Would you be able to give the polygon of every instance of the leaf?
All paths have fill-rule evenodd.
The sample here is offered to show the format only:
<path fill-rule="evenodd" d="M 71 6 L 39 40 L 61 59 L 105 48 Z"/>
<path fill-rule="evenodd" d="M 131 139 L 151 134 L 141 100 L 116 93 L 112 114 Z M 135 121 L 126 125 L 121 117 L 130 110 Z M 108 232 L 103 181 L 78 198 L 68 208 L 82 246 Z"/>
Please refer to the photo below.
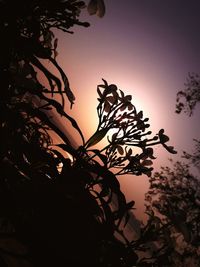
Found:
<path fill-rule="evenodd" d="M 135 201 L 131 200 L 133 201 L 131 201 L 126 204 L 126 207 L 129 211 L 129 209 L 133 209 L 131 208 L 135 205 Z"/>
<path fill-rule="evenodd" d="M 127 151 L 127 155 L 129 158 L 132 154 L 132 149 L 130 147 L 129 150 Z"/>
<path fill-rule="evenodd" d="M 90 151 L 94 152 L 98 157 L 99 157 L 104 164 L 105 166 L 107 163 L 107 156 L 103 154 L 102 155 L 98 149 L 94 149 Z"/>
<path fill-rule="evenodd" d="M 100 87 L 104 88 L 108 87 L 108 84 L 106 80 L 102 78 L 102 79 L 104 83 L 104 85 L 100 85 Z"/>
<path fill-rule="evenodd" d="M 114 133 L 112 136 L 111 140 L 113 141 L 111 142 L 114 142 L 118 134 L 119 133 Z"/>
<path fill-rule="evenodd" d="M 134 109 L 134 105 L 130 103 L 128 105 L 128 110 L 130 111 Z"/>
<path fill-rule="evenodd" d="M 57 146 L 61 148 L 65 151 L 69 153 L 71 155 L 75 154 L 74 153 L 74 151 L 70 145 L 66 144 L 57 144 L 54 146 Z M 54 152 L 55 154 L 55 151 Z"/>
<path fill-rule="evenodd" d="M 106 100 L 112 104 L 115 104 L 113 103 L 117 100 L 112 96 L 108 96 L 107 98 L 106 96 Z"/>
<path fill-rule="evenodd" d="M 169 141 L 169 137 L 163 134 L 163 135 L 160 136 L 160 139 L 161 143 L 165 143 Z"/>
<path fill-rule="evenodd" d="M 69 87 L 67 87 L 69 86 L 65 87 L 65 92 L 67 96 L 69 101 L 70 101 L 71 105 L 70 107 L 72 108 L 73 105 L 75 100 L 75 97 L 73 93 Z"/>
<path fill-rule="evenodd" d="M 142 119 L 143 117 L 143 111 L 140 111 L 137 115 L 138 120 L 139 119 Z"/>
<path fill-rule="evenodd" d="M 82 132 L 77 123 L 74 119 L 65 112 L 61 104 L 55 100 L 54 99 L 50 99 L 43 95 L 44 94 L 39 94 L 39 97 L 44 100 L 48 102 L 48 103 L 54 107 L 55 107 L 56 111 L 62 116 L 63 116 L 70 121 L 72 126 L 78 131 L 82 139 L 83 143 L 85 143 L 84 137 Z M 65 140 L 63 138 L 61 139 Z M 62 135 L 63 136 L 63 132 Z"/>
<path fill-rule="evenodd" d="M 108 87 L 110 92 L 114 93 L 115 91 L 115 94 L 117 90 L 117 86 L 114 84 L 110 84 Z"/>
<path fill-rule="evenodd" d="M 117 148 L 118 151 L 120 155 L 123 155 L 124 153 L 123 147 L 118 145 Z"/>
<path fill-rule="evenodd" d="M 177 154 L 177 152 L 174 148 L 173 146 L 167 146 L 166 144 L 162 144 L 167 151 L 172 154 Z"/>
<path fill-rule="evenodd" d="M 49 60 L 51 61 L 60 73 L 60 74 L 62 78 L 62 80 L 64 84 L 64 90 L 68 99 L 71 104 L 71 108 L 74 103 L 75 99 L 75 97 L 70 87 L 68 79 L 66 75 L 62 69 L 58 64 L 55 59 L 51 58 Z M 64 102 L 63 97 L 61 92 L 62 102 L 63 102 L 62 106 L 64 107 Z M 60 87 L 60 92 L 62 91 Z"/>
<path fill-rule="evenodd" d="M 100 130 L 95 133 L 87 142 L 85 147 L 88 148 L 92 146 L 93 146 L 99 142 L 104 138 L 107 133 L 109 129 L 105 128 L 105 129 Z"/>
<path fill-rule="evenodd" d="M 104 186 L 108 186 L 112 191 L 113 192 L 117 194 L 117 196 L 120 191 L 120 184 L 115 175 L 111 172 L 105 169 L 106 170 L 102 170 L 104 171 L 100 173 L 102 177 L 103 178 L 102 183 Z"/>
<path fill-rule="evenodd" d="M 30 60 L 32 61 L 30 62 L 40 70 L 42 71 L 42 72 L 46 77 L 50 86 L 52 93 L 53 94 L 55 86 L 54 87 L 53 81 L 55 82 L 58 89 L 58 91 L 62 91 L 62 85 L 60 80 L 54 75 L 45 67 L 44 66 L 35 56 L 32 56 Z M 49 60 L 51 61 L 53 60 L 50 56 Z"/>
<path fill-rule="evenodd" d="M 126 108 L 127 107 L 126 104 L 122 104 L 120 108 L 120 111 L 124 111 Z"/>
<path fill-rule="evenodd" d="M 132 96 L 131 95 L 127 95 L 126 97 L 125 95 L 125 102 L 130 102 L 132 100 Z"/>
<path fill-rule="evenodd" d="M 169 141 L 169 137 L 164 134 L 164 129 L 161 129 L 158 134 L 158 135 L 160 139 L 160 141 L 162 144 L 168 142 Z"/>
<path fill-rule="evenodd" d="M 173 149 L 175 148 L 172 146 L 167 146 L 167 148 L 166 148 L 169 152 L 173 154 L 177 154 L 177 151 Z"/>
<path fill-rule="evenodd" d="M 119 190 L 117 193 L 118 208 L 119 209 L 115 211 L 115 219 L 119 219 L 118 225 L 120 224 L 123 218 L 129 209 L 133 206 L 135 202 L 133 201 L 129 202 L 131 203 L 126 203 L 126 199 L 123 193 Z M 127 219 L 126 217 L 125 221 Z"/>
<path fill-rule="evenodd" d="M 62 153 L 61 153 L 57 150 L 55 149 L 50 150 L 56 155 L 58 160 L 60 161 L 64 161 L 65 159 L 65 158 Z M 59 145 L 58 144 L 58 146 L 59 146 Z"/>
<path fill-rule="evenodd" d="M 107 101 L 105 101 L 104 107 L 104 111 L 108 113 L 110 112 L 111 106 L 109 102 Z"/>

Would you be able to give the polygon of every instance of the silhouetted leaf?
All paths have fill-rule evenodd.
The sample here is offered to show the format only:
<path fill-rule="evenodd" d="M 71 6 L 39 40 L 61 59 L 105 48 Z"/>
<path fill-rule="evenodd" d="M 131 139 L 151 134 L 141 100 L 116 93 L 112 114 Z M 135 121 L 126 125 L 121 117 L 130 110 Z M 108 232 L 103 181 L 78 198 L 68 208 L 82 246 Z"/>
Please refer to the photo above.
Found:
<path fill-rule="evenodd" d="M 120 188 L 120 186 L 119 182 L 116 177 L 113 173 L 105 169 L 106 170 L 102 170 L 101 175 L 102 175 L 104 179 L 103 182 L 110 187 L 113 192 L 118 193 Z"/>
<path fill-rule="evenodd" d="M 119 133 L 114 133 L 112 136 L 112 142 L 114 142 L 118 134 Z"/>
<path fill-rule="evenodd" d="M 55 145 L 61 148 L 65 151 L 72 155 L 74 154 L 74 151 L 70 145 L 66 144 L 57 144 Z"/>
<path fill-rule="evenodd" d="M 107 161 L 107 156 L 101 153 L 100 152 L 99 150 L 95 149 L 91 150 L 93 152 L 100 158 L 102 162 L 106 165 Z"/>
<path fill-rule="evenodd" d="M 173 154 L 177 154 L 177 152 L 174 148 L 173 146 L 164 146 L 168 152 L 172 153 Z"/>
<path fill-rule="evenodd" d="M 58 64 L 55 59 L 51 58 L 50 59 L 50 60 L 55 66 L 59 71 L 61 75 L 64 85 L 64 90 L 68 99 L 69 100 L 71 104 L 71 109 L 73 104 L 74 104 L 75 98 L 75 97 L 69 85 L 69 83 L 68 79 L 66 75 L 62 69 Z"/>
<path fill-rule="evenodd" d="M 109 96 L 105 98 L 107 99 L 106 100 L 112 104 L 114 104 L 116 100 L 113 96 Z"/>
<path fill-rule="evenodd" d="M 109 113 L 111 108 L 111 104 L 107 101 L 105 101 L 104 106 L 104 111 L 108 113 Z"/>
<path fill-rule="evenodd" d="M 126 205 L 126 206 L 129 211 L 130 208 L 131 210 L 134 205 L 135 205 L 135 201 L 131 200 L 133 201 L 128 202 Z"/>
<path fill-rule="evenodd" d="M 87 149 L 88 148 L 92 146 L 93 146 L 99 142 L 104 138 L 107 133 L 109 129 L 105 129 L 107 128 L 97 131 L 87 142 L 86 145 Z"/>
<path fill-rule="evenodd" d="M 122 154 L 123 156 L 124 152 L 123 147 L 119 145 L 117 146 L 117 150 L 121 156 Z"/>

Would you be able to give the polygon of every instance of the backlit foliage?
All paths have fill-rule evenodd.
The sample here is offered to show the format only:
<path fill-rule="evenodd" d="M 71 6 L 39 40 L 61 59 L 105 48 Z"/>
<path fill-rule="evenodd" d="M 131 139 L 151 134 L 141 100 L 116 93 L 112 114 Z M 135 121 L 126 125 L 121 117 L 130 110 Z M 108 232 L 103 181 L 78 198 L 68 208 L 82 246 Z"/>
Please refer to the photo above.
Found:
<path fill-rule="evenodd" d="M 157 239 L 162 250 L 163 256 L 163 262 L 168 266 L 189 266 L 199 266 L 200 246 L 200 183 L 197 177 L 194 176 L 189 169 L 189 165 L 179 162 L 173 163 L 173 168 L 164 167 L 151 178 L 150 179 L 150 191 L 146 194 L 147 206 L 147 211 L 154 219 L 157 215 L 157 228 L 159 229 Z"/>
<path fill-rule="evenodd" d="M 176 267 L 189 266 L 197 267 L 200 266 L 200 222 L 200 184 L 199 177 L 193 174 L 194 167 L 199 170 L 200 156 L 200 140 L 195 140 L 195 148 L 192 154 L 184 151 L 182 157 L 187 163 L 181 162 L 170 162 L 174 165 L 170 167 L 162 167 L 160 171 L 155 173 L 153 177 L 150 178 L 150 189 L 146 196 L 146 212 L 153 219 L 157 218 L 156 232 L 157 234 L 157 246 L 155 250 L 157 256 L 158 247 L 161 252 L 161 257 L 155 257 L 155 260 L 158 264 L 158 266 L 172 266 Z M 196 106 L 200 100 L 199 74 L 189 74 L 187 81 L 185 90 L 178 92 L 177 99 L 176 112 L 180 114 L 183 110 L 189 116 L 193 115 Z"/>
<path fill-rule="evenodd" d="M 125 94 L 113 84 L 109 85 L 105 80 L 98 86 L 99 104 L 97 108 L 99 122 L 95 133 L 86 141 L 75 119 L 65 112 L 64 108 L 67 99 L 72 107 L 75 98 L 69 84 L 68 78 L 56 60 L 58 41 L 51 30 L 55 28 L 70 33 L 73 25 L 90 26 L 85 22 L 81 22 L 78 18 L 81 11 L 87 5 L 82 1 L 74 0 L 58 1 L 34 0 L 28 1 L 20 0 L 14 9 L 12 1 L 0 1 L 0 33 L 3 38 L 2 43 L 3 47 L 0 51 L 0 77 L 1 85 L 0 108 L 0 131 L 1 135 L 0 154 L 0 266 L 93 266 L 98 267 L 115 266 L 153 266 L 140 253 L 149 251 L 148 244 L 154 235 L 155 218 L 151 218 L 145 227 L 141 226 L 141 233 L 136 240 L 129 241 L 126 232 L 126 226 L 129 220 L 131 210 L 134 206 L 134 201 L 127 202 L 117 179 L 117 175 L 128 174 L 138 175 L 145 174 L 151 176 L 154 145 L 162 144 L 169 152 L 175 153 L 174 149 L 166 144 L 169 140 L 162 128 L 156 136 L 150 137 L 148 119 L 143 118 L 143 113 L 137 111 L 131 100 L 131 96 Z M 53 119 L 55 115 L 62 117 L 63 123 L 67 120 L 71 126 L 67 130 L 75 129 L 80 135 L 82 142 L 77 150 L 71 143 L 69 136 L 61 130 L 59 126 Z M 88 12 L 102 17 L 105 12 L 103 0 L 89 1 Z M 96 149 L 95 145 L 101 146 L 100 142 L 104 137 L 108 137 L 108 144 L 104 147 Z M 42 83 L 40 75 L 44 76 L 47 81 L 47 86 Z M 56 75 L 48 68 L 49 64 L 57 70 Z M 54 143 L 55 135 L 60 143 Z"/>
<path fill-rule="evenodd" d="M 196 106 L 200 101 L 200 79 L 199 74 L 191 73 L 189 73 L 187 80 L 187 81 L 185 84 L 185 90 L 182 90 L 177 93 L 177 97 L 176 101 L 177 101 L 176 107 L 176 111 L 177 113 L 181 113 L 183 111 L 190 116 L 192 115 Z"/>

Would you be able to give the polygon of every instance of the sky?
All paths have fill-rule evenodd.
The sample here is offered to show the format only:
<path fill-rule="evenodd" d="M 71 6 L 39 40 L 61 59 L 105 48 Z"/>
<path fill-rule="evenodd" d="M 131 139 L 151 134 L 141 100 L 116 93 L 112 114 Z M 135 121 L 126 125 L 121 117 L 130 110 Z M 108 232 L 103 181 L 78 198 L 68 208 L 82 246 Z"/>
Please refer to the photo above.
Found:
<path fill-rule="evenodd" d="M 88 28 L 74 27 L 74 35 L 59 32 L 55 32 L 58 39 L 58 50 L 59 54 L 57 60 L 67 75 L 76 98 L 72 111 L 67 103 L 66 111 L 76 119 L 87 139 L 94 133 L 97 125 L 97 117 L 96 113 L 97 99 L 96 87 L 101 83 L 103 78 L 110 83 L 114 83 L 127 94 L 132 94 L 133 102 L 137 109 L 144 111 L 144 117 L 150 118 L 151 130 L 156 134 L 162 127 L 170 138 L 170 145 L 174 145 L 179 154 L 175 156 L 171 155 L 162 148 L 158 147 L 154 150 L 157 157 L 154 163 L 154 167 L 157 171 L 161 165 L 169 165 L 168 158 L 179 159 L 183 150 L 192 151 L 192 139 L 200 136 L 200 127 L 199 123 L 200 108 L 196 110 L 194 116 L 190 118 L 183 114 L 179 115 L 175 114 L 176 93 L 183 89 L 189 72 L 200 73 L 200 36 L 199 32 L 200 18 L 200 0 L 195 0 L 118 0 L 105 0 L 106 10 L 105 16 L 101 19 L 96 16 L 89 16 L 85 10 L 82 17 L 92 25 Z M 135 199 L 137 209 L 136 214 L 141 216 L 144 210 L 144 194 L 148 189 L 148 177 L 137 177 L 127 176 L 120 178 L 122 191 L 126 194 L 128 200 Z M 75 138 L 76 142 L 80 143 L 76 133 L 70 130 L 70 134 Z"/>

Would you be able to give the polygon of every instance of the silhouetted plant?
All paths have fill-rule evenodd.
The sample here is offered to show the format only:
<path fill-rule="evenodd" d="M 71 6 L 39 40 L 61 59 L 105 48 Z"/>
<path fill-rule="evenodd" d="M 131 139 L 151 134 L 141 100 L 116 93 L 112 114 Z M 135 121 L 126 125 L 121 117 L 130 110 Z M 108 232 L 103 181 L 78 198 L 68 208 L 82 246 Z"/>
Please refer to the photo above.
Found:
<path fill-rule="evenodd" d="M 152 167 L 147 167 L 153 164 L 151 160 L 154 159 L 152 146 L 159 144 L 163 144 L 166 149 L 172 153 L 176 153 L 173 148 L 166 145 L 169 139 L 163 132 L 165 130 L 160 130 L 157 136 L 150 138 L 145 138 L 152 133 L 146 130 L 150 125 L 146 123 L 149 119 L 143 119 L 143 112 L 137 112 L 136 108 L 131 102 L 131 95 L 127 96 L 113 84 L 109 85 L 104 79 L 104 84 L 98 86 L 99 102 L 97 109 L 99 121 L 96 131 L 83 146 L 80 146 L 76 153 L 72 153 L 73 158 L 72 165 L 87 173 L 92 173 L 91 179 L 87 181 L 86 186 L 89 191 L 100 205 L 100 213 L 95 215 L 104 226 L 104 231 L 118 237 L 124 242 L 125 246 L 122 251 L 123 254 L 119 254 L 119 259 L 116 254 L 114 262 L 109 263 L 114 266 L 118 260 L 119 266 L 132 266 L 134 263 L 140 266 L 139 252 L 144 250 L 145 244 L 151 240 L 151 233 L 147 239 L 143 238 L 143 234 L 136 240 L 129 242 L 126 236 L 126 231 L 125 227 L 129 219 L 129 211 L 134 205 L 134 201 L 127 203 L 125 197 L 120 189 L 120 185 L 117 179 L 117 175 L 128 174 L 140 175 L 142 174 L 151 175 Z M 115 131 L 110 138 L 108 135 L 108 145 L 100 149 L 90 149 L 99 142 L 108 134 L 110 130 Z M 65 144 L 59 144 L 58 146 L 69 153 L 71 153 L 71 148 Z M 136 153 L 131 147 L 138 148 Z M 109 242 L 104 240 L 104 246 Z M 146 250 L 150 249 L 146 246 Z M 143 259 L 141 265 L 144 264 Z"/>
<path fill-rule="evenodd" d="M 199 178 L 194 175 L 191 170 L 192 165 L 199 168 L 200 150 L 199 140 L 195 140 L 195 149 L 193 154 L 184 151 L 182 157 L 183 159 L 187 160 L 187 164 L 180 161 L 174 162 L 171 159 L 172 167 L 162 167 L 160 171 L 155 173 L 150 179 L 150 188 L 146 196 L 146 212 L 150 217 L 157 222 L 156 226 L 157 240 L 152 259 L 159 266 L 199 266 L 200 262 L 199 258 L 200 254 L 200 237 L 199 233 L 200 205 L 200 185 Z M 193 115 L 196 106 L 200 100 L 199 74 L 190 74 L 185 85 L 186 89 L 177 93 L 177 99 L 176 112 L 180 114 L 183 110 L 189 116 Z M 158 256 L 158 249 L 161 253 L 161 257 Z M 156 252 L 156 257 L 153 256 Z"/>
<path fill-rule="evenodd" d="M 190 116 L 192 115 L 194 110 L 196 106 L 200 101 L 200 79 L 198 74 L 193 73 L 189 73 L 187 80 L 186 84 L 185 82 L 186 89 L 178 92 L 176 102 L 177 100 L 176 108 L 176 112 L 179 113 L 183 111 Z M 183 103 L 182 101 L 183 99 Z"/>
<path fill-rule="evenodd" d="M 200 262 L 199 260 L 200 246 L 200 225 L 199 221 L 200 217 L 200 183 L 197 177 L 192 174 L 189 169 L 189 165 L 179 162 L 174 162 L 172 169 L 168 167 L 162 167 L 160 172 L 156 172 L 154 176 L 150 178 L 150 191 L 146 194 L 147 206 L 147 213 L 152 214 L 154 218 L 157 216 L 157 222 L 162 238 L 158 238 L 160 244 L 165 248 L 164 253 L 166 257 L 166 266 L 189 266 L 199 266 Z"/>
<path fill-rule="evenodd" d="M 151 175 L 152 168 L 149 167 L 152 163 L 151 159 L 154 159 L 152 146 L 159 144 L 162 144 L 170 153 L 176 153 L 173 147 L 165 145 L 170 140 L 165 134 L 162 128 L 157 135 L 150 138 L 146 138 L 153 133 L 145 130 L 151 126 L 147 123 L 149 119 L 147 118 L 143 118 L 143 111 L 138 112 L 135 107 L 131 102 L 132 96 L 130 95 L 125 95 L 115 84 L 108 85 L 104 79 L 104 84 L 97 87 L 99 104 L 97 108 L 98 118 L 99 116 L 99 123 L 95 134 L 85 143 L 85 148 L 88 148 L 98 142 L 108 134 L 110 130 L 114 131 L 110 139 L 108 136 L 108 145 L 100 151 L 92 150 L 90 151 L 98 154 L 104 151 L 107 161 L 104 160 L 108 169 L 113 168 L 118 168 L 119 170 L 114 174 L 119 175 L 131 173 L 131 174 L 140 175 L 143 173 L 149 176 Z M 139 148 L 138 153 L 133 154 L 133 148 Z M 104 90 L 101 92 L 100 88 Z"/>
<path fill-rule="evenodd" d="M 194 152 L 191 154 L 185 151 L 183 151 L 183 155 L 182 157 L 188 160 L 189 163 L 193 165 L 197 168 L 199 169 L 200 167 L 200 140 L 194 139 L 193 142 L 194 140 L 195 144 Z"/>
<path fill-rule="evenodd" d="M 78 18 L 81 9 L 85 7 L 84 2 L 73 0 L 52 2 L 44 0 L 36 0 L 28 1 L 20 0 L 15 10 L 12 1 L 0 1 L 0 35 L 4 36 L 3 48 L 0 52 L 1 63 L 0 68 L 1 89 L 0 108 L 0 130 L 1 134 L 0 155 L 0 260 L 1 266 L 115 266 L 148 266 L 148 260 L 140 257 L 139 252 L 150 250 L 145 244 L 152 240 L 154 233 L 155 218 L 151 218 L 146 226 L 141 228 L 141 235 L 135 240 L 129 241 L 126 235 L 125 228 L 135 201 L 127 203 L 124 195 L 121 191 L 117 176 L 128 173 L 136 175 L 145 174 L 150 176 L 152 170 L 153 150 L 152 146 L 162 144 L 170 153 L 175 153 L 173 147 L 165 145 L 169 139 L 162 128 L 157 135 L 151 138 L 147 123 L 148 119 L 144 119 L 142 112 L 138 112 L 131 102 L 131 96 L 126 95 L 113 84 L 109 85 L 104 79 L 103 84 L 98 86 L 99 104 L 97 108 L 99 123 L 96 131 L 89 140 L 85 141 L 83 134 L 75 120 L 65 112 L 64 108 L 66 96 L 72 106 L 75 98 L 70 88 L 67 77 L 55 59 L 57 54 L 57 39 L 53 36 L 52 27 L 71 33 L 70 29 L 73 25 L 88 26 L 88 23 L 80 22 Z M 78 149 L 73 147 L 68 137 L 51 118 L 55 114 L 62 116 L 63 120 L 71 121 L 71 125 L 79 134 L 82 141 Z M 97 13 L 100 17 L 104 14 L 105 8 L 102 0 L 89 2 L 88 11 L 92 14 Z M 109 134 L 110 130 L 114 131 L 108 138 L 108 145 L 100 149 L 91 148 Z M 47 60 L 57 69 L 59 78 L 49 70 L 46 65 Z M 43 74 L 48 83 L 45 87 L 38 75 Z M 54 144 L 53 138 L 55 134 L 61 139 L 60 143 Z M 60 97 L 60 101 L 54 99 L 55 94 Z"/>

